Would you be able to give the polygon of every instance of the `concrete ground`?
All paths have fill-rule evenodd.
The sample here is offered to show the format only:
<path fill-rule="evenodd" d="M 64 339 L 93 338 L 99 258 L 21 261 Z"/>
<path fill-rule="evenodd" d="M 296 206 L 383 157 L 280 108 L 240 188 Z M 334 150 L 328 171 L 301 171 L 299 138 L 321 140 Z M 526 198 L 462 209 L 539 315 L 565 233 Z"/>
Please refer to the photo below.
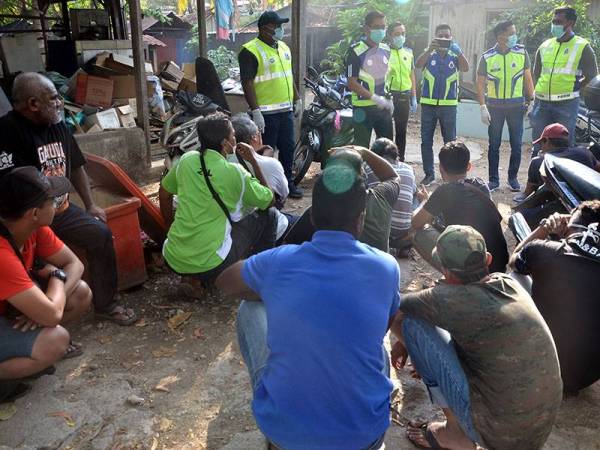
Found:
<path fill-rule="evenodd" d="M 135 326 L 125 328 L 109 323 L 95 322 L 91 317 L 72 329 L 75 339 L 84 343 L 84 356 L 58 364 L 56 375 L 43 377 L 34 383 L 32 392 L 14 403 L 0 406 L 0 449 L 111 449 L 182 449 L 255 450 L 264 448 L 264 442 L 255 425 L 250 409 L 251 394 L 247 374 L 238 349 L 235 333 L 236 300 L 224 299 L 213 293 L 197 303 L 186 303 L 174 295 L 178 280 L 158 264 L 150 267 L 151 278 L 142 287 L 122 294 L 123 300 L 137 309 L 141 318 Z M 555 426 L 544 450 L 578 449 L 583 450 L 600 449 L 600 382 L 576 395 L 565 399 Z M 429 419 L 436 414 L 421 383 L 403 371 L 394 375 L 397 390 L 394 396 L 393 422 L 386 436 L 387 449 L 414 449 L 405 437 L 405 423 L 412 419 Z M 415 255 L 400 261 L 404 292 L 417 290 L 432 283 L 437 275 Z M 418 131 L 416 122 L 411 121 L 408 153 L 419 179 L 423 175 L 419 165 Z M 306 197 L 299 201 L 288 201 L 288 209 L 300 213 L 309 203 L 311 186 L 318 168 L 314 166 L 305 181 Z M 486 143 L 473 140 L 472 149 L 479 147 L 482 157 L 474 163 L 474 173 L 486 179 Z M 493 196 L 504 216 L 509 215 L 512 195 L 505 186 Z M 528 158 L 524 156 L 520 180 L 524 182 Z M 506 171 L 507 151 L 502 151 L 501 170 Z"/>

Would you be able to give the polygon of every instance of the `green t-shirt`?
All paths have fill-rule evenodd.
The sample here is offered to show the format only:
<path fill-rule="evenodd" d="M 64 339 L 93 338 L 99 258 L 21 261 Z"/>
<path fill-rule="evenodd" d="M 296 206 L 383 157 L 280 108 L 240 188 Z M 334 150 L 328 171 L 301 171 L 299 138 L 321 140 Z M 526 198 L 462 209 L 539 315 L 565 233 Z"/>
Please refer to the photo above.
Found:
<path fill-rule="evenodd" d="M 380 182 L 372 187 L 368 191 L 364 228 L 359 240 L 384 252 L 388 252 L 393 207 L 398 197 L 400 188 L 400 178 L 394 178 L 386 181 Z"/>
<path fill-rule="evenodd" d="M 220 265 L 229 253 L 232 244 L 230 224 L 219 204 L 214 200 L 202 174 L 199 153 L 194 150 L 183 155 L 177 165 L 172 168 L 162 181 L 162 187 L 167 191 L 178 196 L 178 205 L 174 221 L 169 230 L 163 249 L 163 254 L 170 267 L 177 272 L 183 274 L 203 273 Z M 248 207 L 267 209 L 273 200 L 273 192 L 263 185 L 239 164 L 230 163 L 219 153 L 209 149 L 204 157 L 213 187 L 229 211 L 233 222 L 242 219 L 242 209 Z"/>

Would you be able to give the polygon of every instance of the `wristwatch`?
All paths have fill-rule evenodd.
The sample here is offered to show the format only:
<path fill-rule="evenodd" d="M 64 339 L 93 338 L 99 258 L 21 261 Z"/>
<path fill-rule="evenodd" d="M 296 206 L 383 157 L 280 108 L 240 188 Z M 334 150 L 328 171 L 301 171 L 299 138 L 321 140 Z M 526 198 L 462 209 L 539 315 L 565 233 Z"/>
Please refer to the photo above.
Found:
<path fill-rule="evenodd" d="M 67 280 L 67 276 L 65 272 L 63 270 L 59 269 L 54 269 L 56 270 L 51 271 L 49 275 L 49 277 L 53 277 L 58 279 L 62 281 L 64 284 Z"/>

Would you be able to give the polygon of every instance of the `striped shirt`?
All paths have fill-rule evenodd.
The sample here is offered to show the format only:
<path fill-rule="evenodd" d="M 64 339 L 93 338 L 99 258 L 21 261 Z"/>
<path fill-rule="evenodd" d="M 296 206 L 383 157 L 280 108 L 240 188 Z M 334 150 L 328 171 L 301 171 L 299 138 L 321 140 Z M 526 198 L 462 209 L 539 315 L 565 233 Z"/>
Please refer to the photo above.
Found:
<path fill-rule="evenodd" d="M 411 223 L 413 207 L 413 199 L 416 191 L 415 176 L 412 167 L 402 162 L 395 162 L 389 161 L 400 179 L 400 189 L 398 197 L 393 208 L 390 238 L 403 238 L 411 227 Z M 380 182 L 369 166 L 365 166 L 365 170 L 368 186 L 371 187 Z"/>

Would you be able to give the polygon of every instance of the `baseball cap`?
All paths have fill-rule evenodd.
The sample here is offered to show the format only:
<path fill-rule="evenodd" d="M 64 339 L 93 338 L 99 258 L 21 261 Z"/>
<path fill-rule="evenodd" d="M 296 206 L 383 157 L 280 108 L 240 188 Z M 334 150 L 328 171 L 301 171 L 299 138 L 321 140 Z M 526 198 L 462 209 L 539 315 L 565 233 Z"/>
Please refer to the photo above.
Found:
<path fill-rule="evenodd" d="M 0 214 L 13 212 L 26 209 L 34 206 L 47 199 L 61 196 L 71 191 L 72 186 L 69 180 L 64 177 L 50 176 L 44 176 L 36 167 L 30 166 L 24 166 L 12 170 L 1 179 L 0 184 Z"/>
<path fill-rule="evenodd" d="M 280 25 L 284 23 L 288 23 L 290 19 L 288 18 L 282 18 L 274 11 L 270 10 L 262 13 L 258 20 L 258 27 L 260 27 L 269 24 L 273 24 Z"/>
<path fill-rule="evenodd" d="M 533 145 L 539 143 L 542 139 L 546 138 L 553 139 L 557 139 L 564 138 L 569 136 L 569 132 L 567 128 L 563 125 L 559 123 L 554 123 L 545 127 L 541 136 L 537 140 L 533 141 Z"/>
<path fill-rule="evenodd" d="M 487 264 L 487 250 L 485 241 L 482 235 L 472 227 L 463 225 L 450 225 L 445 230 L 438 238 L 435 247 L 432 252 L 432 257 L 435 262 L 450 271 L 459 275 L 467 275 L 485 271 Z"/>

